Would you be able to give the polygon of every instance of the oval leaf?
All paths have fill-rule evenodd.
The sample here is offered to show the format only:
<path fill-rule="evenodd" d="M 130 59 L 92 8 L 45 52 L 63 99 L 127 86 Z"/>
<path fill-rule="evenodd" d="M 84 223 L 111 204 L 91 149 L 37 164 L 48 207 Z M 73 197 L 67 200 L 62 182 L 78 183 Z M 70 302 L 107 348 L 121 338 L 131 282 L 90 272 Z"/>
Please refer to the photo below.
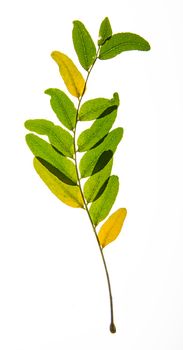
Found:
<path fill-rule="evenodd" d="M 109 19 L 108 18 L 107 16 L 102 22 L 99 30 L 99 36 L 98 45 L 103 45 L 107 39 L 109 39 L 112 35 L 112 30 Z"/>
<path fill-rule="evenodd" d="M 112 36 L 101 48 L 99 58 L 102 60 L 108 59 L 112 58 L 125 51 L 134 50 L 146 51 L 150 50 L 150 46 L 148 42 L 143 38 L 140 36 L 136 34 L 130 33 L 117 33 Z"/>
<path fill-rule="evenodd" d="M 119 127 L 115 129 L 109 133 L 101 144 L 93 149 L 85 153 L 80 162 L 79 167 L 81 175 L 82 178 L 93 175 L 94 174 L 101 170 L 108 162 L 111 158 L 115 151 L 117 147 L 117 146 L 122 138 L 123 133 L 123 129 Z M 106 155 L 106 160 L 103 156 L 104 152 Z"/>
<path fill-rule="evenodd" d="M 75 184 L 77 183 L 77 179 L 76 170 L 73 162 L 60 154 L 47 142 L 39 137 L 33 134 L 27 134 L 26 137 L 26 141 L 30 149 L 35 156 L 40 158 L 48 162 L 49 163 L 65 175 L 69 180 Z"/>
<path fill-rule="evenodd" d="M 115 109 L 111 111 L 110 110 L 106 111 L 106 115 L 102 118 L 98 118 L 92 125 L 89 129 L 87 129 L 81 133 L 79 137 L 77 142 L 78 146 L 78 151 L 82 152 L 85 151 L 89 150 L 96 144 L 105 136 L 107 135 L 111 128 L 116 118 L 117 114 L 117 108 L 115 105 Z"/>
<path fill-rule="evenodd" d="M 118 93 L 114 93 L 113 98 L 111 99 L 101 98 L 97 98 L 86 101 L 81 107 L 79 111 L 79 120 L 84 121 L 89 121 L 95 119 L 99 117 L 109 108 L 110 108 L 114 106 L 118 106 L 119 104 L 119 97 Z"/>
<path fill-rule="evenodd" d="M 58 51 L 54 51 L 51 55 L 54 60 L 58 64 L 60 73 L 62 77 L 69 92 L 74 96 L 78 98 L 83 94 L 85 83 L 85 81 L 82 75 L 77 68 L 71 59 L 66 55 Z"/>
<path fill-rule="evenodd" d="M 54 125 L 54 123 L 50 121 L 43 119 L 28 119 L 24 124 L 25 128 L 29 130 L 37 133 L 41 135 L 48 135 L 51 129 Z"/>
<path fill-rule="evenodd" d="M 84 187 L 84 194 L 87 201 L 87 203 L 93 202 L 94 201 L 99 198 L 102 193 L 103 186 L 109 177 L 111 173 L 113 161 L 113 158 L 112 158 L 103 169 L 92 176 L 85 182 Z"/>
<path fill-rule="evenodd" d="M 75 128 L 76 118 L 76 109 L 74 105 L 74 104 L 64 92 L 58 89 L 54 88 L 50 88 L 45 91 L 45 93 L 51 97 L 50 103 L 52 108 L 59 120 L 67 129 L 72 130 Z"/>
<path fill-rule="evenodd" d="M 110 243 L 115 240 L 118 236 L 121 230 L 125 219 L 127 214 L 127 210 L 124 208 L 120 208 L 110 216 L 102 226 L 99 231 L 98 236 L 100 243 L 100 244 L 102 247 L 103 248 Z"/>
<path fill-rule="evenodd" d="M 73 158 L 74 150 L 74 144 L 73 137 L 70 135 L 71 134 L 59 126 L 53 126 L 48 136 L 51 144 L 52 145 L 59 151 L 64 155 L 69 157 Z"/>
<path fill-rule="evenodd" d="M 97 226 L 99 222 L 100 222 L 105 219 L 105 218 L 109 213 L 115 201 L 119 188 L 119 180 L 117 176 L 113 175 L 109 178 L 109 179 L 105 189 L 103 193 L 100 197 L 99 199 L 92 203 L 90 208 L 89 210 L 91 218 L 95 226 Z"/>
<path fill-rule="evenodd" d="M 77 20 L 73 22 L 74 26 L 73 28 L 72 35 L 74 47 L 78 57 L 80 63 L 84 69 L 88 71 L 88 70 L 94 61 L 94 60 L 96 56 L 96 50 L 95 45 L 89 33 L 82 22 L 81 22 Z"/>
<path fill-rule="evenodd" d="M 67 184 L 63 182 L 57 177 L 53 174 L 36 158 L 34 158 L 34 167 L 36 171 L 45 184 L 46 184 L 53 194 L 64 203 L 68 205 L 69 206 L 76 208 L 83 208 L 83 202 L 80 190 L 78 186 L 72 186 Z"/>
<path fill-rule="evenodd" d="M 71 134 L 59 126 L 55 126 L 53 123 L 43 119 L 36 119 L 34 120 L 27 120 L 25 123 L 25 127 L 29 130 L 35 132 L 39 134 L 48 136 L 49 140 L 52 145 L 53 146 L 64 155 L 73 158 L 74 150 L 73 137 L 70 135 Z"/>

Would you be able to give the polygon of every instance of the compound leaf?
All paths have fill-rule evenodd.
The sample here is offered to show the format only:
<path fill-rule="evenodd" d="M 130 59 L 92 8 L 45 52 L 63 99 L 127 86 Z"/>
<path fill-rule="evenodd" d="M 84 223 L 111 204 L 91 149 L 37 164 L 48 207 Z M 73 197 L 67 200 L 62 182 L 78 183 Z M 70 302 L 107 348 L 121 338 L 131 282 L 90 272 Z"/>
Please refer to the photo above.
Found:
<path fill-rule="evenodd" d="M 58 64 L 60 73 L 69 92 L 74 96 L 78 98 L 83 94 L 85 83 L 85 81 L 82 75 L 77 68 L 71 59 L 66 55 L 58 51 L 54 51 L 51 55 L 54 60 Z"/>
<path fill-rule="evenodd" d="M 64 92 L 56 88 L 51 88 L 44 91 L 47 95 L 51 96 L 50 103 L 52 108 L 59 120 L 64 126 L 70 130 L 72 130 L 75 128 L 76 118 L 76 109 L 74 105 L 74 104 Z"/>
<path fill-rule="evenodd" d="M 89 150 L 96 144 L 105 136 L 107 135 L 111 128 L 116 118 L 117 114 L 117 108 L 115 105 L 115 108 L 111 112 L 109 108 L 106 112 L 106 113 L 105 117 L 100 118 L 96 119 L 96 120 L 89 129 L 87 129 L 81 133 L 79 137 L 77 142 L 78 146 L 78 151 L 82 152 L 85 151 Z"/>
<path fill-rule="evenodd" d="M 49 140 L 52 145 L 53 146 L 64 155 L 72 158 L 74 153 L 73 137 L 71 136 L 69 132 L 59 126 L 54 125 L 53 123 L 43 119 L 37 119 L 33 120 L 27 120 L 25 123 L 25 127 L 30 131 L 31 131 L 35 132 L 39 134 L 48 136 Z"/>
<path fill-rule="evenodd" d="M 80 63 L 84 69 L 88 71 L 88 70 L 92 64 L 96 56 L 96 48 L 94 43 L 89 33 L 82 22 L 81 22 L 77 20 L 73 22 L 74 26 L 73 28 L 72 35 L 74 47 L 78 57 Z"/>
<path fill-rule="evenodd" d="M 127 214 L 127 210 L 124 208 L 120 208 L 111 215 L 102 226 L 99 231 L 98 236 L 100 243 L 100 244 L 102 247 L 103 248 L 110 243 L 115 240 L 118 236 L 121 230 L 125 219 Z"/>
<path fill-rule="evenodd" d="M 103 45 L 106 41 L 107 40 L 112 36 L 112 30 L 110 22 L 107 16 L 102 22 L 99 30 L 99 36 L 98 45 Z"/>
<path fill-rule="evenodd" d="M 79 120 L 84 121 L 89 121 L 95 119 L 99 117 L 109 108 L 120 105 L 119 104 L 119 97 L 118 93 L 114 93 L 113 98 L 111 99 L 101 98 L 97 98 L 86 101 L 81 107 L 79 111 Z"/>
<path fill-rule="evenodd" d="M 93 175 L 94 174 L 101 170 L 108 162 L 111 158 L 115 151 L 117 147 L 117 146 L 122 138 L 123 133 L 123 129 L 119 127 L 113 130 L 107 135 L 102 143 L 98 146 L 93 149 L 90 150 L 85 153 L 80 162 L 79 167 L 81 175 L 82 178 Z M 105 156 L 107 157 L 103 157 L 103 154 L 107 155 Z"/>
<path fill-rule="evenodd" d="M 136 34 L 130 33 L 119 33 L 112 35 L 112 37 L 104 43 L 104 44 L 101 48 L 99 58 L 102 60 L 104 60 L 112 58 L 125 51 L 134 50 L 146 51 L 150 50 L 150 46 L 148 42 L 143 38 L 140 36 Z"/>
<path fill-rule="evenodd" d="M 30 133 L 26 135 L 26 141 L 30 149 L 35 156 L 42 159 L 46 161 L 65 175 L 65 177 L 75 184 L 77 183 L 77 179 L 76 170 L 73 162 L 60 154 L 47 142 L 36 135 Z"/>
<path fill-rule="evenodd" d="M 103 169 L 90 177 L 89 178 L 85 183 L 84 186 L 84 194 L 87 201 L 87 203 L 89 203 L 95 201 L 102 193 L 101 194 L 102 191 L 101 190 L 106 181 L 109 177 L 111 173 L 113 161 L 113 158 L 111 158 L 111 159 Z"/>
<path fill-rule="evenodd" d="M 40 177 L 47 186 L 56 197 L 69 206 L 76 208 L 83 208 L 83 202 L 80 190 L 78 186 L 72 186 L 67 184 L 63 182 L 56 176 L 52 173 L 36 158 L 34 158 L 34 167 L 36 171 Z"/>
<path fill-rule="evenodd" d="M 100 222 L 105 219 L 105 218 L 109 213 L 115 201 L 119 188 L 119 180 L 117 176 L 113 175 L 111 176 L 110 176 L 105 189 L 101 196 L 95 201 L 92 203 L 90 209 L 89 208 L 90 215 L 95 226 L 97 226 L 99 222 Z"/>

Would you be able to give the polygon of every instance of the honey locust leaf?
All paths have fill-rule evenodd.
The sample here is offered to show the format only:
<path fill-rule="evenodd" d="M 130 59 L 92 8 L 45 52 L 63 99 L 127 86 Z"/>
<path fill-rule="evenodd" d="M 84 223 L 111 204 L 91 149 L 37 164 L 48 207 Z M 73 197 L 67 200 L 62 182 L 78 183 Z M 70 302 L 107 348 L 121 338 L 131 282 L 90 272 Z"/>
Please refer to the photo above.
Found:
<path fill-rule="evenodd" d="M 30 133 L 26 135 L 26 141 L 30 149 L 35 156 L 40 158 L 48 162 L 49 163 L 61 172 L 69 179 L 75 184 L 77 183 L 77 179 L 76 170 L 73 162 L 60 154 L 47 142 L 36 135 Z"/>
<path fill-rule="evenodd" d="M 119 180 L 117 176 L 113 175 L 111 176 L 110 176 L 105 189 L 101 196 L 95 201 L 92 203 L 90 209 L 89 208 L 90 215 L 95 226 L 97 226 L 99 222 L 100 222 L 105 219 L 105 218 L 109 213 L 115 201 L 119 188 Z"/>
<path fill-rule="evenodd" d="M 54 51 L 51 55 L 54 60 L 58 64 L 60 73 L 69 92 L 74 96 L 78 98 L 83 94 L 84 89 L 85 85 L 85 81 L 82 75 L 77 68 L 71 59 L 66 55 L 58 51 Z"/>
<path fill-rule="evenodd" d="M 81 159 L 79 166 L 80 171 L 81 175 L 82 178 L 90 176 L 96 173 L 102 169 L 108 162 L 111 158 L 111 156 L 107 159 L 106 157 L 106 162 L 101 162 L 101 158 L 103 153 L 107 151 L 111 151 L 112 156 L 113 155 L 123 135 L 123 129 L 119 127 L 113 130 L 109 133 L 101 144 L 93 149 L 87 151 Z"/>
<path fill-rule="evenodd" d="M 99 231 L 98 236 L 100 243 L 100 244 L 102 247 L 103 248 L 110 243 L 115 240 L 118 236 L 121 230 L 125 219 L 127 214 L 127 210 L 124 208 L 120 208 L 111 215 L 102 226 Z"/>
<path fill-rule="evenodd" d="M 69 206 L 76 208 L 83 208 L 83 202 L 80 190 L 78 186 L 72 186 L 65 183 L 61 181 L 58 177 L 53 174 L 36 158 L 34 158 L 34 167 L 36 171 L 40 177 L 47 186 L 56 197 Z"/>
<path fill-rule="evenodd" d="M 73 22 L 74 26 L 73 28 L 72 35 L 74 47 L 78 57 L 80 63 L 84 69 L 88 71 L 88 70 L 94 61 L 94 60 L 96 56 L 96 48 L 94 43 L 89 33 L 82 22 L 81 22 L 77 20 Z"/>
<path fill-rule="evenodd" d="M 81 107 L 79 111 L 79 120 L 84 121 L 89 121 L 97 118 L 103 115 L 103 112 L 105 116 L 105 111 L 111 108 L 111 107 L 118 106 L 119 104 L 119 97 L 118 93 L 114 93 L 113 98 L 111 99 L 101 98 L 97 98 L 86 101 Z"/>
<path fill-rule="evenodd" d="M 64 92 L 58 89 L 54 88 L 50 88 L 45 91 L 47 95 L 51 96 L 50 103 L 52 108 L 59 120 L 67 129 L 72 130 L 75 128 L 76 118 L 76 109 L 74 105 L 74 104 Z"/>
<path fill-rule="evenodd" d="M 143 38 L 140 36 L 136 34 L 130 33 L 119 33 L 112 35 L 112 37 L 108 40 L 105 43 L 101 48 L 100 52 L 99 59 L 104 60 L 112 58 L 125 51 L 134 50 L 146 51 L 150 50 L 150 46 L 148 42 Z"/>
<path fill-rule="evenodd" d="M 96 144 L 105 136 L 107 135 L 111 128 L 116 118 L 117 114 L 117 108 L 115 105 L 113 110 L 112 111 L 109 109 L 105 112 L 107 113 L 104 117 L 96 119 L 96 120 L 89 129 L 87 129 L 81 133 L 79 137 L 77 142 L 78 146 L 78 150 L 79 152 L 83 152 L 89 150 Z"/>
<path fill-rule="evenodd" d="M 89 178 L 85 183 L 84 186 L 84 194 L 87 201 L 87 203 L 93 202 L 93 201 L 97 199 L 100 195 L 101 188 L 102 188 L 106 181 L 109 177 L 111 173 L 113 161 L 113 158 L 111 158 L 111 159 L 103 169 L 90 177 Z"/>
<path fill-rule="evenodd" d="M 27 120 L 25 123 L 25 127 L 30 131 L 31 131 L 35 132 L 39 134 L 48 136 L 50 142 L 52 146 L 53 146 L 64 155 L 73 158 L 74 150 L 73 138 L 70 134 L 69 132 L 59 126 L 54 125 L 53 123 L 43 119 L 37 119 L 33 120 Z"/>
<path fill-rule="evenodd" d="M 107 16 L 102 22 L 99 30 L 99 36 L 98 45 L 103 45 L 106 41 L 108 39 L 112 36 L 112 30 L 110 22 Z"/>

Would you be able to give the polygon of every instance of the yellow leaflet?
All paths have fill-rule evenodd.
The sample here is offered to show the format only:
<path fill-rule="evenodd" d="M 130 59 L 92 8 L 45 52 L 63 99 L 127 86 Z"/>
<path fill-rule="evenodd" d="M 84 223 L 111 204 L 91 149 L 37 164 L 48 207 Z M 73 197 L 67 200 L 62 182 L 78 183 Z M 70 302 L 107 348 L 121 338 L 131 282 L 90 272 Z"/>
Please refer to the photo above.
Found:
<path fill-rule="evenodd" d="M 58 51 L 53 51 L 55 52 L 52 52 L 51 56 L 59 66 L 60 73 L 62 77 L 69 92 L 74 96 L 78 98 L 82 95 L 84 89 L 85 81 L 82 75 L 78 70 L 74 63 L 73 62 L 69 57 L 62 53 Z"/>
<path fill-rule="evenodd" d="M 79 187 L 77 186 L 72 186 L 65 183 L 60 180 L 54 175 L 36 158 L 34 158 L 34 167 L 36 171 L 43 181 L 46 184 L 53 194 L 63 202 L 69 206 L 76 208 L 83 208 L 83 202 Z"/>
<path fill-rule="evenodd" d="M 122 228 L 127 212 L 128 211 L 124 208 L 120 208 L 110 216 L 102 226 L 99 231 L 98 236 L 100 243 L 102 247 L 103 248 L 110 243 L 116 239 L 120 232 Z"/>

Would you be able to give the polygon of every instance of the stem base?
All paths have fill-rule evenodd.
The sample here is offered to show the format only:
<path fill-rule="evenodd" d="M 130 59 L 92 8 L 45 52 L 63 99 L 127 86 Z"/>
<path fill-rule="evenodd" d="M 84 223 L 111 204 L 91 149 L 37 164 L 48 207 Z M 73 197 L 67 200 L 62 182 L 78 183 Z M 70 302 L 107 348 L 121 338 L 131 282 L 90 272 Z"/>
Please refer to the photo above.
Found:
<path fill-rule="evenodd" d="M 110 326 L 110 332 L 112 333 L 116 333 L 116 327 L 114 323 L 111 323 Z"/>

